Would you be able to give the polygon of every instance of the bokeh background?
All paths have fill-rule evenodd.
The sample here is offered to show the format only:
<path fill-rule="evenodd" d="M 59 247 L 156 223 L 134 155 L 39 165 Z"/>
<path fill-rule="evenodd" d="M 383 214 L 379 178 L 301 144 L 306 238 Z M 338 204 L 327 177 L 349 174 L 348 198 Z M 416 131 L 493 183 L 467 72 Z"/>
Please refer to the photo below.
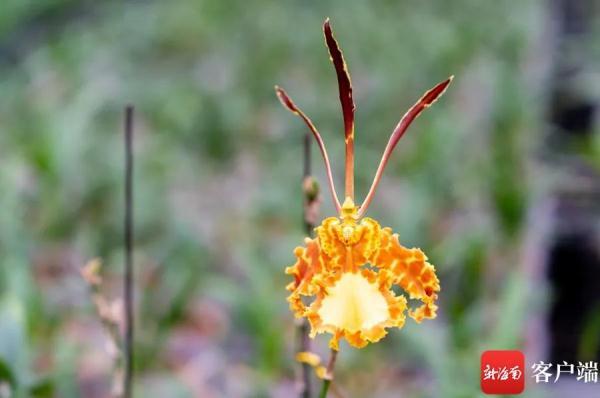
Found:
<path fill-rule="evenodd" d="M 109 397 L 114 371 L 109 342 L 79 271 L 91 257 L 103 259 L 103 295 L 119 298 L 123 265 L 123 106 L 135 104 L 135 139 L 136 397 L 296 397 L 295 325 L 286 303 L 284 267 L 293 263 L 293 249 L 303 241 L 301 174 L 304 125 L 279 105 L 272 87 L 280 83 L 318 126 L 328 146 L 339 188 L 342 182 L 343 136 L 335 75 L 323 43 L 321 24 L 328 15 L 352 73 L 356 105 L 357 197 L 365 195 L 390 132 L 406 109 L 426 90 L 453 73 L 456 78 L 444 97 L 414 123 L 394 154 L 368 213 L 399 233 L 404 246 L 420 246 L 436 266 L 442 283 L 439 318 L 419 325 L 412 323 L 360 351 L 343 344 L 336 371 L 337 390 L 347 397 L 479 397 L 479 355 L 486 349 L 523 349 L 527 356 L 526 367 L 537 361 L 600 360 L 600 267 L 599 263 L 600 165 L 597 104 L 600 91 L 600 8 L 593 0 L 564 0 L 416 2 L 408 1 L 152 1 L 2 0 L 0 10 L 0 397 Z M 598 396 L 600 385 L 587 386 L 567 376 L 549 387 L 536 386 L 528 373 L 527 396 L 547 397 Z M 314 147 L 314 174 L 323 184 L 325 171 Z M 321 217 L 335 214 L 327 192 L 323 192 Z M 314 340 L 314 351 L 327 356 L 327 337 Z"/>

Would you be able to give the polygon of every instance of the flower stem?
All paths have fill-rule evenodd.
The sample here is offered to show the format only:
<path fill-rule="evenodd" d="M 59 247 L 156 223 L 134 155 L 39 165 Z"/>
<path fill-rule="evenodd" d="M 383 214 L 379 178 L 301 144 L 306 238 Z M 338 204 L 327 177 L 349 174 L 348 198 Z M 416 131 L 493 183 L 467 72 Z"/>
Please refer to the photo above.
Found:
<path fill-rule="evenodd" d="M 124 351 L 125 357 L 125 368 L 123 392 L 125 398 L 131 398 L 133 393 L 133 360 L 134 356 L 133 351 L 134 328 L 133 321 L 133 214 L 133 154 L 132 146 L 133 134 L 133 106 L 128 105 L 125 110 L 125 216 L 124 220 L 125 238 L 125 262 L 124 285 L 125 325 Z"/>
<path fill-rule="evenodd" d="M 330 383 L 331 385 L 331 380 L 323 380 L 322 388 L 320 394 L 319 398 L 325 398 L 327 397 L 327 393 L 329 389 Z"/>
<path fill-rule="evenodd" d="M 338 351 L 332 349 L 327 367 L 325 378 L 324 378 L 319 398 L 326 398 L 330 386 L 333 380 L 333 374 L 336 361 L 337 357 Z"/>
<path fill-rule="evenodd" d="M 312 398 L 311 377 L 311 366 L 306 363 L 301 363 L 301 389 L 300 393 L 302 398 Z M 299 335 L 298 338 L 298 352 L 306 352 L 310 351 L 310 342 L 308 336 L 308 330 L 309 326 L 307 321 L 303 318 L 298 325 L 297 330 Z"/>
<path fill-rule="evenodd" d="M 311 175 L 311 134 L 307 132 L 304 137 L 303 154 L 303 178 L 302 182 L 303 200 L 303 225 L 308 236 L 312 235 L 315 224 L 315 218 L 318 211 L 319 200 L 319 189 L 318 185 Z M 307 320 L 303 318 L 297 327 L 298 338 L 297 342 L 298 346 L 297 352 L 308 352 L 311 348 L 308 334 L 309 326 Z M 300 394 L 302 398 L 312 398 L 311 377 L 311 366 L 304 362 L 301 366 L 301 389 Z"/>

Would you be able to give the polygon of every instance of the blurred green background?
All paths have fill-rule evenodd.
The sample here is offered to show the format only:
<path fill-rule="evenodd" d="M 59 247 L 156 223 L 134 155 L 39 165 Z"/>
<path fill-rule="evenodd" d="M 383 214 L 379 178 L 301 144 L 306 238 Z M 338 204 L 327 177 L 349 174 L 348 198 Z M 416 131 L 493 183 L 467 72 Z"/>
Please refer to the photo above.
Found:
<path fill-rule="evenodd" d="M 546 315 L 554 297 L 546 276 L 548 237 L 554 235 L 553 197 L 559 186 L 598 187 L 598 134 L 563 135 L 552 118 L 557 89 L 567 104 L 597 99 L 598 24 L 591 24 L 573 40 L 561 29 L 562 1 L 483 1 L 424 2 L 402 1 L 147 1 L 3 0 L 0 7 L 0 376 L 0 396 L 105 397 L 111 393 L 112 364 L 105 335 L 78 270 L 92 257 L 103 258 L 106 296 L 119 297 L 123 262 L 123 106 L 135 104 L 136 357 L 136 397 L 295 397 L 294 322 L 287 307 L 284 268 L 294 262 L 293 248 L 303 242 L 301 177 L 304 125 L 279 105 L 272 86 L 279 83 L 318 126 L 328 147 L 339 189 L 342 181 L 343 131 L 335 75 L 323 42 L 321 24 L 329 15 L 352 74 L 356 106 L 356 189 L 359 200 L 366 193 L 387 139 L 400 117 L 426 90 L 453 73 L 456 78 L 444 97 L 414 123 L 392 158 L 368 214 L 398 232 L 404 245 L 421 247 L 436 266 L 442 283 L 439 318 L 416 326 L 410 319 L 402 330 L 394 330 L 381 342 L 358 351 L 343 343 L 336 372 L 336 384 L 346 397 L 479 397 L 479 356 L 484 349 L 525 349 L 528 362 L 547 359 Z M 598 315 L 578 345 L 582 359 L 597 356 Z M 575 77 L 561 78 L 560 63 L 581 65 Z M 313 171 L 325 183 L 322 163 L 313 147 Z M 327 192 L 323 192 L 322 217 L 335 214 Z M 573 162 L 586 170 L 587 181 L 572 177 Z M 314 350 L 326 356 L 327 337 L 317 337 Z M 548 396 L 528 380 L 528 396 Z"/>

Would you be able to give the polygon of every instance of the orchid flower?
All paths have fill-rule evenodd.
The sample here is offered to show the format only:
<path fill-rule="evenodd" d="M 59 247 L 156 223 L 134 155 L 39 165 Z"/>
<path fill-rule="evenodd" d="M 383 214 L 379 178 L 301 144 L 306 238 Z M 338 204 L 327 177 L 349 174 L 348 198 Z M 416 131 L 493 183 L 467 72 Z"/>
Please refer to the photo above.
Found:
<path fill-rule="evenodd" d="M 295 316 L 307 318 L 311 326 L 310 337 L 326 332 L 332 335 L 329 345 L 334 350 L 339 350 L 339 340 L 345 338 L 351 346 L 362 348 L 370 342 L 377 342 L 387 334 L 386 328 L 402 328 L 405 322 L 405 312 L 408 306 L 406 297 L 395 293 L 393 287 L 398 286 L 405 291 L 410 299 L 422 301 L 419 307 L 408 310 L 408 315 L 418 323 L 425 319 L 436 318 L 436 301 L 441 287 L 434 268 L 420 248 L 407 248 L 401 245 L 398 236 L 388 227 L 382 228 L 376 220 L 364 216 L 372 200 L 392 152 L 412 122 L 442 95 L 452 80 L 452 76 L 427 91 L 405 114 L 392 132 L 367 195 L 360 206 L 355 204 L 354 189 L 354 106 L 350 76 L 342 53 L 327 18 L 323 26 L 326 45 L 337 75 L 345 131 L 345 200 L 340 204 L 334 184 L 330 162 L 323 139 L 313 123 L 279 86 L 275 88 L 281 103 L 289 110 L 300 117 L 309 128 L 318 145 L 325 164 L 329 188 L 338 216 L 326 218 L 315 230 L 316 238 L 305 238 L 305 245 L 295 249 L 296 262 L 284 271 L 295 278 L 286 288 L 291 293 L 287 299 Z"/>

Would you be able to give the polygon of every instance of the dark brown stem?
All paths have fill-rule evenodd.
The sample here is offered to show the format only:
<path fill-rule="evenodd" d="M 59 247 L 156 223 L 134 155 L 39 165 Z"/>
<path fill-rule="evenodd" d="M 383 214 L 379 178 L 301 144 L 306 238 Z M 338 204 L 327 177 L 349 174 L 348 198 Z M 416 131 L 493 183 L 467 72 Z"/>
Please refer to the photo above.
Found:
<path fill-rule="evenodd" d="M 308 132 L 304 134 L 303 149 L 304 149 L 303 156 L 304 154 L 303 161 L 303 179 L 307 178 L 311 176 L 311 138 Z"/>
<path fill-rule="evenodd" d="M 319 203 L 319 190 L 318 185 L 311 175 L 311 137 L 309 131 L 304 135 L 303 148 L 303 177 L 302 181 L 303 199 L 303 224 L 307 235 L 311 237 L 315 226 L 315 218 Z M 297 352 L 307 352 L 311 350 L 311 346 L 309 336 L 309 324 L 303 317 L 297 328 L 298 334 L 298 347 Z M 311 366 L 306 363 L 301 363 L 301 376 L 302 380 L 301 397 L 308 398 L 312 398 L 311 377 Z"/>
<path fill-rule="evenodd" d="M 311 373 L 311 366 L 307 363 L 301 363 L 301 376 L 302 380 L 301 391 L 301 398 L 312 398 Z M 309 327 L 308 322 L 303 318 L 298 325 L 298 352 L 303 352 L 310 351 L 310 343 L 308 335 L 308 331 Z"/>
<path fill-rule="evenodd" d="M 125 239 L 125 262 L 124 285 L 125 325 L 125 336 L 124 343 L 125 365 L 124 383 L 123 390 L 125 398 L 131 398 L 133 393 L 133 366 L 134 354 L 133 350 L 134 332 L 133 307 L 133 216 L 133 152 L 132 148 L 133 134 L 133 114 L 134 110 L 133 106 L 129 105 L 125 109 L 125 215 L 124 219 Z"/>

